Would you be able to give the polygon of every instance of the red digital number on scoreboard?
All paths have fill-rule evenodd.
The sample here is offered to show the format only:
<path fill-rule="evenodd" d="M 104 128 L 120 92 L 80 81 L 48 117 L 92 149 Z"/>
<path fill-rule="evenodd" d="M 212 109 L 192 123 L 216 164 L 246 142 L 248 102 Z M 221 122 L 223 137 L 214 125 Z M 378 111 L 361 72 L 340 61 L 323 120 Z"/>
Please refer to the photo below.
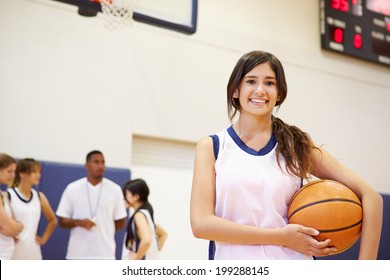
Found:
<path fill-rule="evenodd" d="M 363 39 L 362 38 L 361 34 L 355 34 L 354 37 L 354 43 L 353 41 L 354 46 L 356 49 L 360 49 L 362 46 Z"/>
<path fill-rule="evenodd" d="M 336 10 L 339 10 L 343 12 L 348 12 L 349 10 L 349 4 L 347 0 L 331 0 L 331 7 Z"/>

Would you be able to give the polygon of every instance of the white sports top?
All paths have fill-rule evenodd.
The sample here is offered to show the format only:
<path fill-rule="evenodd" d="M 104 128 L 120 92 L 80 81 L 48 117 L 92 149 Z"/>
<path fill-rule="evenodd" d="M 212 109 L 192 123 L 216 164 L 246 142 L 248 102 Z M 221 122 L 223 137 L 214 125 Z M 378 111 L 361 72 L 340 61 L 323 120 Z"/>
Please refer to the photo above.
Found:
<path fill-rule="evenodd" d="M 41 212 L 41 208 L 40 199 L 38 193 L 35 189 L 31 189 L 31 199 L 25 199 L 16 186 L 16 188 L 9 189 L 10 198 L 10 202 L 16 220 L 20 221 L 24 226 L 23 230 L 18 235 L 18 241 L 16 244 L 12 259 L 33 260 L 42 260 L 41 246 L 37 244 L 36 239 Z"/>
<path fill-rule="evenodd" d="M 288 204 L 293 195 L 301 187 L 301 178 L 281 170 L 276 159 L 276 150 L 277 144 L 274 134 L 265 147 L 258 151 L 253 150 L 242 141 L 231 126 L 223 131 L 212 137 L 214 142 L 214 150 L 216 157 L 215 169 L 216 173 L 216 198 L 215 215 L 239 223 L 264 228 L 283 228 L 288 222 L 287 216 Z M 216 242 L 214 259 L 312 259 L 312 257 L 297 252 L 286 247 L 271 245 L 245 245 Z M 285 166 L 285 162 L 283 158 L 280 159 L 281 166 Z"/>
<path fill-rule="evenodd" d="M 5 234 L 0 233 L 0 260 L 7 260 L 11 258 L 14 250 L 14 238 L 9 236 L 3 235 Z M 12 212 L 10 207 L 9 202 L 5 195 L 4 196 L 1 190 L 0 192 L 0 196 L 4 197 L 3 198 L 5 211 L 9 217 L 12 217 Z"/>
<path fill-rule="evenodd" d="M 155 225 L 152 219 L 149 211 L 145 209 L 141 209 L 138 211 L 144 214 L 146 218 L 151 231 L 151 235 L 155 238 L 152 238 L 152 242 L 148 250 L 145 255 L 145 260 L 155 260 L 159 259 L 159 253 L 160 255 L 158 240 L 155 228 Z M 126 246 L 125 242 L 124 243 L 122 249 L 122 260 L 127 260 L 129 255 L 130 251 Z M 132 229 L 134 233 L 136 232 L 135 223 L 133 219 Z M 126 235 L 125 233 L 124 240 L 125 241 L 126 241 Z M 136 248 L 133 248 L 134 251 L 136 251 Z M 137 247 L 138 245 L 134 246 Z"/>

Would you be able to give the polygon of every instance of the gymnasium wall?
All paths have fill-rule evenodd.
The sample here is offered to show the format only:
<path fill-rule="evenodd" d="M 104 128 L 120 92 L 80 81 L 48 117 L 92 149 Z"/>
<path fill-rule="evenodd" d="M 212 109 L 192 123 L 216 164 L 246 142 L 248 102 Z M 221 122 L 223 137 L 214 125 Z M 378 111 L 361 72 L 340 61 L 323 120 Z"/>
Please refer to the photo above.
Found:
<path fill-rule="evenodd" d="M 136 134 L 196 142 L 201 138 L 228 125 L 225 96 L 226 83 L 236 61 L 245 52 L 255 49 L 267 50 L 277 55 L 285 65 L 289 88 L 289 96 L 277 114 L 286 121 L 298 125 L 310 133 L 316 142 L 323 145 L 339 159 L 363 176 L 379 191 L 390 193 L 390 186 L 387 182 L 387 160 L 390 156 L 387 142 L 390 124 L 390 89 L 389 68 L 320 50 L 319 23 L 319 1 L 305 0 L 292 1 L 236 0 L 199 0 L 197 32 L 191 36 L 136 22 L 129 28 L 113 31 L 104 28 L 103 19 L 81 17 L 74 6 L 47 0 L 0 0 L 0 49 L 0 119 L 5 120 L 2 124 L 0 149 L 18 157 L 30 156 L 46 160 L 74 163 L 82 163 L 85 152 L 95 147 L 103 150 L 111 166 L 128 168 L 131 151 L 131 135 Z"/>
<path fill-rule="evenodd" d="M 390 150 L 387 143 L 390 136 L 390 89 L 389 68 L 360 60 L 322 51 L 320 47 L 319 22 L 319 1 L 307 0 L 284 1 L 246 0 L 199 0 L 197 33 L 188 35 L 136 22 L 129 28 L 113 31 L 105 29 L 102 17 L 88 18 L 79 16 L 74 6 L 47 0 L 0 0 L 0 117 L 1 121 L 0 150 L 19 158 L 32 157 L 46 161 L 83 165 L 85 153 L 93 149 L 103 150 L 108 166 L 131 170 L 132 135 L 139 135 L 195 143 L 201 138 L 222 129 L 228 125 L 225 88 L 231 71 L 239 57 L 247 51 L 258 49 L 269 51 L 278 56 L 285 66 L 290 95 L 276 114 L 289 123 L 297 125 L 311 134 L 314 140 L 342 162 L 357 172 L 382 194 L 390 194 L 390 185 L 387 178 Z"/>

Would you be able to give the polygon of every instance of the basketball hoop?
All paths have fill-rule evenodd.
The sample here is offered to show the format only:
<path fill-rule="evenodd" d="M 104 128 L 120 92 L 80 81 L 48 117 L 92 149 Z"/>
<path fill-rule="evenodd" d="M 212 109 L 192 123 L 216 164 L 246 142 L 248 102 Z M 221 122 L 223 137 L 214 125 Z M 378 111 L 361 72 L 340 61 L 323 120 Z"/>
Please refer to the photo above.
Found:
<path fill-rule="evenodd" d="M 133 20 L 133 10 L 135 5 L 138 0 L 99 0 L 102 9 L 102 13 L 105 21 L 105 27 L 112 30 L 119 29 L 131 24 Z"/>

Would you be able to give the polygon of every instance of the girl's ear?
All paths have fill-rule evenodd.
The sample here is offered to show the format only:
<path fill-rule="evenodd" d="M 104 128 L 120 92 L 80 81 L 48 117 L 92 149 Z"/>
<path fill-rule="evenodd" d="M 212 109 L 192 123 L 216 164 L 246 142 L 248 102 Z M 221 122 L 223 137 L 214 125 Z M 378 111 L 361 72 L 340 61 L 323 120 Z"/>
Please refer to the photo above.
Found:
<path fill-rule="evenodd" d="M 233 93 L 233 98 L 239 98 L 239 94 L 238 90 L 235 90 Z"/>

